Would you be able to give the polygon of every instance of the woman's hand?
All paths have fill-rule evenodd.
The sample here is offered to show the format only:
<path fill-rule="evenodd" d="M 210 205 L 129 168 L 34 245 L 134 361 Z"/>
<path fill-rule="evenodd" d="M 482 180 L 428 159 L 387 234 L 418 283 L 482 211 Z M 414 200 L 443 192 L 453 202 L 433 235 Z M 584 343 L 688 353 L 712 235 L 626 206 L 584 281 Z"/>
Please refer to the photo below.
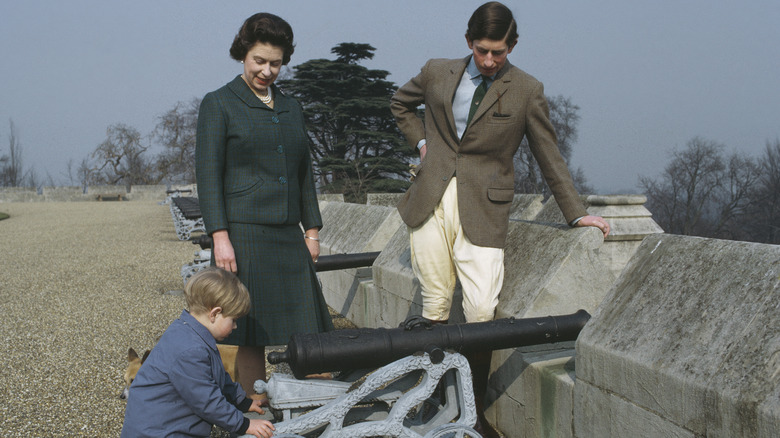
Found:
<path fill-rule="evenodd" d="M 234 249 L 230 241 L 227 230 L 217 230 L 212 235 L 213 244 L 212 253 L 212 257 L 214 257 L 216 266 L 230 272 L 237 273 L 237 267 Z"/>
<path fill-rule="evenodd" d="M 313 261 L 316 263 L 320 254 L 320 248 L 319 241 L 318 228 L 313 228 L 305 231 L 304 240 L 311 255 Z"/>

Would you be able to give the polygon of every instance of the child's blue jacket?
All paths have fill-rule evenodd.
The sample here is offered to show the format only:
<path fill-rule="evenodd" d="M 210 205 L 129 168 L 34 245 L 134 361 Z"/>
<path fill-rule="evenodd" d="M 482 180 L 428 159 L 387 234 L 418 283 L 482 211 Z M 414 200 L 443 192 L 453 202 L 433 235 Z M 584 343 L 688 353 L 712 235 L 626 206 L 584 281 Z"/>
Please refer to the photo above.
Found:
<path fill-rule="evenodd" d="M 213 423 L 239 435 L 245 433 L 250 422 L 242 415 L 252 403 L 240 385 L 233 382 L 225 370 L 214 338 L 209 331 L 188 312 L 184 310 L 179 318 L 170 325 L 141 367 L 130 389 L 121 436 L 129 438 L 148 437 L 209 437 Z"/>

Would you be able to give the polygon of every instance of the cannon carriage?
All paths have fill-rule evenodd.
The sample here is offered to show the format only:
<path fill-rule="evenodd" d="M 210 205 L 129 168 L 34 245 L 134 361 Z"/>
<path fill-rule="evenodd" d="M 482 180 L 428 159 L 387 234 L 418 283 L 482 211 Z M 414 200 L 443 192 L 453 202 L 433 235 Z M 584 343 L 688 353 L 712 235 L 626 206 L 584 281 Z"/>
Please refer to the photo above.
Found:
<path fill-rule="evenodd" d="M 568 315 L 518 319 L 506 318 L 487 322 L 446 325 L 432 325 L 419 317 L 411 319 L 395 329 L 350 329 L 317 334 L 299 334 L 292 336 L 286 351 L 269 353 L 268 359 L 271 364 L 288 363 L 293 375 L 274 373 L 268 382 L 256 381 L 255 390 L 268 394 L 271 411 L 277 419 L 275 437 L 370 437 L 379 436 L 424 438 L 457 437 L 480 437 L 474 429 L 476 414 L 470 367 L 463 354 L 575 340 L 590 316 L 585 310 Z M 313 379 L 306 376 L 325 372 L 338 372 L 339 376 L 331 380 Z"/>

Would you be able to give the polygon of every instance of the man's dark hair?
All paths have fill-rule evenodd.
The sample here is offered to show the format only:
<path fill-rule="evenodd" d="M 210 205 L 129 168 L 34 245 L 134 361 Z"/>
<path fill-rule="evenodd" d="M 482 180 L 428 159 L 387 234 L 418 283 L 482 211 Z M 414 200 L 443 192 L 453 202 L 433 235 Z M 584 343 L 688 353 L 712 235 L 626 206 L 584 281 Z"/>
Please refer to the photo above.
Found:
<path fill-rule="evenodd" d="M 275 15 L 268 13 L 257 13 L 247 19 L 243 24 L 235 38 L 230 49 L 230 54 L 232 58 L 238 61 L 243 61 L 249 51 L 256 43 L 260 42 L 270 44 L 278 47 L 283 50 L 283 65 L 287 65 L 294 51 L 293 34 L 291 26 L 283 19 Z"/>
<path fill-rule="evenodd" d="M 496 1 L 486 3 L 475 10 L 468 22 L 468 28 L 465 36 L 471 41 L 485 38 L 498 41 L 504 41 L 510 46 L 518 39 L 517 26 L 510 9 L 501 3 Z"/>

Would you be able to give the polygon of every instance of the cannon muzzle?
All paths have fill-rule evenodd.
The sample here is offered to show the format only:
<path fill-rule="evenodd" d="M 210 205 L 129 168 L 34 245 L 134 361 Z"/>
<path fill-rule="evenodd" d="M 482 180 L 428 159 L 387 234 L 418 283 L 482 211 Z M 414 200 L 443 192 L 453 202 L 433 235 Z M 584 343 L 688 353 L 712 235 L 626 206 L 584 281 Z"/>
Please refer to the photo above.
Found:
<path fill-rule="evenodd" d="M 268 360 L 272 365 L 284 362 L 289 364 L 296 378 L 301 379 L 310 374 L 337 371 L 377 368 L 418 352 L 429 352 L 433 361 L 441 355 L 441 350 L 451 350 L 464 354 L 575 340 L 591 316 L 584 309 L 575 313 L 566 315 L 517 319 L 507 318 L 484 322 L 447 325 L 416 326 L 408 328 L 347 329 L 315 334 L 296 334 L 292 336 L 285 351 L 268 353 Z"/>

